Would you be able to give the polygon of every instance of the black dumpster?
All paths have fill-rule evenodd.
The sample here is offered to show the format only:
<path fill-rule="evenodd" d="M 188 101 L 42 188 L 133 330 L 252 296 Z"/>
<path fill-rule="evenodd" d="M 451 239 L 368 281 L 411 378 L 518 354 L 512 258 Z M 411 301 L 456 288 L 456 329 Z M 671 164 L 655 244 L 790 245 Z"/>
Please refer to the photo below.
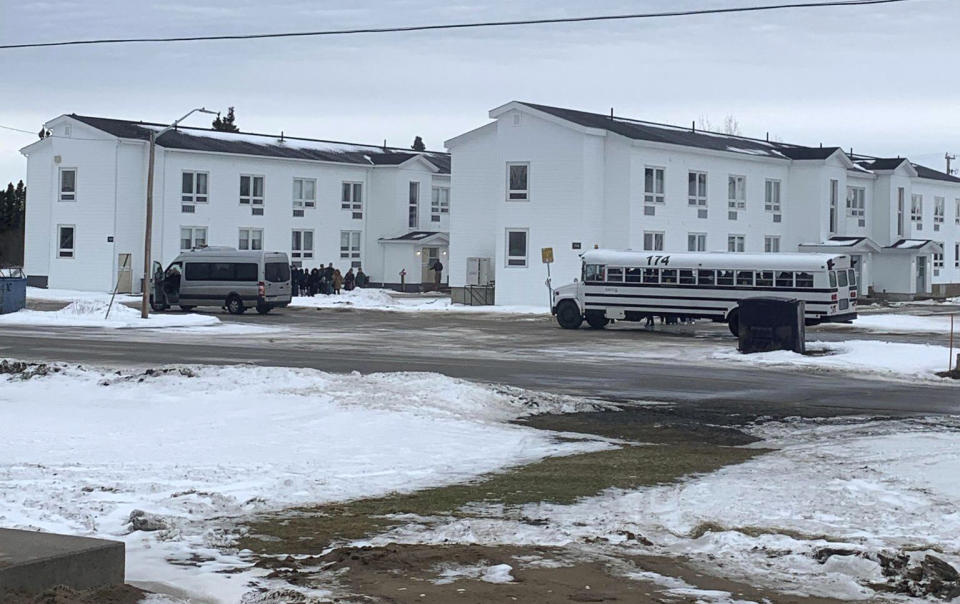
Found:
<path fill-rule="evenodd" d="M 804 302 L 798 299 L 767 297 L 743 299 L 739 305 L 739 336 L 738 350 L 743 353 L 765 352 L 779 350 L 790 350 L 802 354 L 805 350 L 805 323 L 804 319 L 805 307 Z"/>

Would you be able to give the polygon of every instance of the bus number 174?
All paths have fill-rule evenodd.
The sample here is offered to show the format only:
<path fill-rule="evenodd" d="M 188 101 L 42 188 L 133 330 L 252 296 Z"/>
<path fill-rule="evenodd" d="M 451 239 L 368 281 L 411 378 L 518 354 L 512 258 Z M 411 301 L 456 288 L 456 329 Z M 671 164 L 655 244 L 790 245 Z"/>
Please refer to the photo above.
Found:
<path fill-rule="evenodd" d="M 665 266 L 669 264 L 670 256 L 652 256 L 647 256 L 647 266 L 654 266 L 661 265 Z"/>

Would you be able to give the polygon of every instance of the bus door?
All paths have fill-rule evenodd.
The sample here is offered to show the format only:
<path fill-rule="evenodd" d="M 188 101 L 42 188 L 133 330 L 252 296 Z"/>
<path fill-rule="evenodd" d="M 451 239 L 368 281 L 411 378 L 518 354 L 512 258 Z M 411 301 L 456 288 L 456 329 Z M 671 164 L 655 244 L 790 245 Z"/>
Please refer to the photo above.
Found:
<path fill-rule="evenodd" d="M 851 299 L 850 276 L 853 272 L 852 269 L 839 269 L 835 271 L 837 280 L 838 296 L 838 311 L 841 313 L 849 312 L 851 309 Z"/>

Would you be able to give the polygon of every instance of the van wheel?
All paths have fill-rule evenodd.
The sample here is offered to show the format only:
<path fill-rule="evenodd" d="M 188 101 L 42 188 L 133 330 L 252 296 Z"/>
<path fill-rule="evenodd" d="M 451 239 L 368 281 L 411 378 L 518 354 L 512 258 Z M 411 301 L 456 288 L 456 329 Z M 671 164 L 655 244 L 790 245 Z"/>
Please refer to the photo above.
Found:
<path fill-rule="evenodd" d="M 583 317 L 576 303 L 571 300 L 565 300 L 560 303 L 557 309 L 557 320 L 560 326 L 566 329 L 578 329 L 581 325 L 583 321 Z"/>
<path fill-rule="evenodd" d="M 187 312 L 192 311 L 195 307 L 196 306 L 186 305 L 180 305 L 179 307 L 182 311 Z"/>
<path fill-rule="evenodd" d="M 256 310 L 260 315 L 264 315 L 268 314 L 271 309 L 271 307 L 265 304 L 259 304 L 256 306 Z"/>
<path fill-rule="evenodd" d="M 226 308 L 230 314 L 238 315 L 243 313 L 246 309 L 241 298 L 237 295 L 230 295 L 226 300 Z"/>
<path fill-rule="evenodd" d="M 605 317 L 603 311 L 586 311 L 586 320 L 591 329 L 601 329 L 611 322 Z"/>
<path fill-rule="evenodd" d="M 739 337 L 739 309 L 734 309 L 729 313 L 727 321 L 729 330 L 735 337 Z"/>

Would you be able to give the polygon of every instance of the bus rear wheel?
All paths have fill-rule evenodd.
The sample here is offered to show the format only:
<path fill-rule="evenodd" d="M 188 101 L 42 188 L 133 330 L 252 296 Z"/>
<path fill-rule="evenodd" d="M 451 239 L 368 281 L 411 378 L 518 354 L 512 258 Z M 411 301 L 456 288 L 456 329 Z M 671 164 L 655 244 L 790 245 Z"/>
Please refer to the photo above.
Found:
<path fill-rule="evenodd" d="M 583 317 L 576 303 L 571 300 L 565 300 L 558 305 L 557 312 L 557 320 L 560 326 L 566 329 L 578 329 L 581 325 L 583 321 Z"/>
<path fill-rule="evenodd" d="M 733 336 L 739 337 L 739 309 L 733 309 L 729 314 L 727 319 L 728 327 Z"/>
<path fill-rule="evenodd" d="M 586 320 L 591 329 L 601 329 L 611 322 L 606 318 L 603 311 L 586 311 Z"/>

